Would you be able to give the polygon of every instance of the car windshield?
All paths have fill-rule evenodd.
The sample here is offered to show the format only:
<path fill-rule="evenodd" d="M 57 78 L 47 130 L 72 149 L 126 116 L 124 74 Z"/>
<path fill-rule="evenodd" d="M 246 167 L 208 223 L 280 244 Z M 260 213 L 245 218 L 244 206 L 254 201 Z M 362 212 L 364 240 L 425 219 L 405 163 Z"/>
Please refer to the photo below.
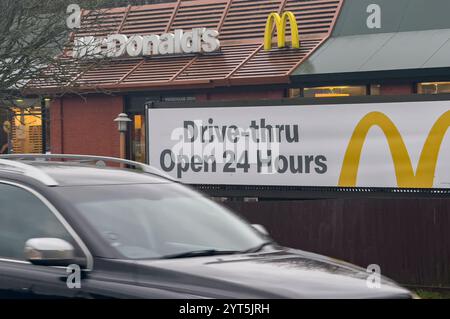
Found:
<path fill-rule="evenodd" d="M 249 250 L 262 244 L 267 240 L 240 218 L 223 207 L 196 192 L 175 183 L 168 184 L 111 185 L 103 186 L 84 186 L 62 187 L 57 190 L 87 221 L 103 238 L 123 256 L 130 259 L 171 258 L 175 256 L 192 257 L 210 254 L 231 253 Z"/>

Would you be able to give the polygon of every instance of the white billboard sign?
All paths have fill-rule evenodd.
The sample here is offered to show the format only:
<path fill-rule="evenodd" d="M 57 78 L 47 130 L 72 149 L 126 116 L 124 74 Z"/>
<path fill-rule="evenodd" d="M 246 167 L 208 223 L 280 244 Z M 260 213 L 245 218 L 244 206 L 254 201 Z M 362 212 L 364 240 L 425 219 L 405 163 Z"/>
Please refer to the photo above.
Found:
<path fill-rule="evenodd" d="M 148 114 L 149 128 L 149 159 L 151 164 L 184 183 L 197 184 L 357 187 L 450 188 L 450 139 L 446 133 L 450 123 L 450 100 L 427 102 L 375 103 L 341 105 L 230 107 L 151 109 Z"/>

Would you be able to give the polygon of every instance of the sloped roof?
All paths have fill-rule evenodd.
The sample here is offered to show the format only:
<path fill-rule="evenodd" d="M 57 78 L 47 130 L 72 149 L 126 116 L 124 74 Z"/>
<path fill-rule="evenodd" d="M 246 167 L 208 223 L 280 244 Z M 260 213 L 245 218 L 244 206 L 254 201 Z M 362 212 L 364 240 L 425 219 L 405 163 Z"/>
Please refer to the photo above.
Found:
<path fill-rule="evenodd" d="M 110 9 L 99 19 L 100 28 L 93 30 L 82 28 L 77 35 L 86 35 L 90 34 L 103 35 L 114 33 L 133 35 L 159 34 L 177 29 L 191 29 L 197 27 L 205 27 L 218 30 L 220 34 L 221 51 L 209 54 L 172 56 L 158 56 L 143 58 L 125 58 L 116 60 L 94 67 L 83 73 L 74 72 L 75 76 L 69 81 L 83 89 L 128 90 L 158 88 L 203 87 L 269 83 L 288 83 L 290 74 L 315 50 L 330 36 L 343 0 L 180 0 L 176 2 Z M 299 27 L 301 49 L 286 48 L 282 49 L 275 48 L 270 51 L 263 51 L 263 39 L 266 20 L 270 12 L 292 11 L 296 16 Z M 41 82 L 38 86 L 47 90 L 58 87 L 56 83 Z"/>
<path fill-rule="evenodd" d="M 417 70 L 419 76 L 423 69 L 443 68 L 450 68 L 450 19 L 448 19 L 448 13 L 450 9 L 450 0 L 435 0 L 431 1 L 421 0 L 346 0 L 331 37 L 326 44 L 312 54 L 307 62 L 298 67 L 292 75 L 309 76 L 345 73 L 393 71 Z M 366 24 L 367 6 L 373 3 L 380 5 L 381 9 L 381 29 L 369 29 Z"/>

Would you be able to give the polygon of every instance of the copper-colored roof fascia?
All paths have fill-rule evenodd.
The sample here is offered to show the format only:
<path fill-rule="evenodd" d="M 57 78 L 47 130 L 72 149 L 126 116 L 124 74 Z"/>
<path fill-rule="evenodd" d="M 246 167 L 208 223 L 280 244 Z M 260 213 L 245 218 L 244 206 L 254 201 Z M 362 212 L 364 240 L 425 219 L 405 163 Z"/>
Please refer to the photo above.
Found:
<path fill-rule="evenodd" d="M 98 90 L 104 89 L 117 92 L 134 90 L 133 91 L 142 91 L 155 89 L 156 90 L 174 90 L 174 88 L 178 90 L 195 89 L 201 89 L 223 87 L 238 85 L 257 85 L 280 84 L 289 84 L 289 76 L 284 75 L 282 76 L 256 77 L 233 79 L 226 80 L 222 79 L 212 80 L 189 80 L 169 82 L 161 82 L 147 83 L 137 86 L 131 82 L 125 86 L 124 85 L 116 86 L 105 86 L 101 85 L 95 88 Z M 90 88 L 86 88 L 88 92 Z"/>
<path fill-rule="evenodd" d="M 329 38 L 334 27 L 335 24 L 331 24 L 328 32 L 324 36 L 321 42 L 302 59 L 296 63 L 293 67 L 286 72 L 285 75 L 288 76 L 302 63 L 314 52 Z M 253 52 L 250 56 L 231 72 L 227 77 L 227 79 L 230 78 L 250 60 L 263 48 L 261 46 Z M 281 14 L 287 4 L 287 0 L 282 0 L 279 9 L 278 13 Z M 338 9 L 333 18 L 334 23 L 335 23 L 339 15 L 340 9 L 344 0 L 341 0 Z M 313 40 L 322 38 L 317 35 L 313 35 L 308 37 L 305 36 L 303 39 Z M 241 78 L 245 81 L 249 78 L 247 77 Z M 284 82 L 289 84 L 289 79 Z M 272 78 L 270 77 L 264 77 L 263 79 Z M 232 83 L 236 83 L 236 81 L 231 81 Z"/>
<path fill-rule="evenodd" d="M 155 82 L 151 83 L 147 82 L 141 83 L 131 83 L 121 84 L 120 86 L 114 85 L 99 85 L 95 87 L 99 89 L 118 90 L 137 89 L 141 88 L 144 89 L 149 87 L 158 88 L 162 88 L 166 87 L 171 90 L 175 85 L 178 89 L 181 87 L 185 88 L 190 87 L 202 88 L 209 87 L 209 88 L 235 85 L 250 85 L 273 84 L 286 84 L 290 82 L 290 78 L 286 74 L 281 76 L 273 76 L 259 77 L 259 76 L 243 78 L 224 79 L 204 80 L 181 80 L 170 82 Z"/>
<path fill-rule="evenodd" d="M 290 75 L 305 61 L 319 48 L 327 41 L 329 37 L 327 37 L 322 40 L 321 40 L 314 50 L 312 50 L 309 52 L 288 71 L 287 74 Z"/>
<path fill-rule="evenodd" d="M 148 60 L 144 58 L 133 67 L 119 80 L 112 80 L 106 85 L 100 85 L 95 88 L 100 88 L 118 90 L 134 88 L 157 87 L 161 88 L 165 86 L 170 87 L 190 86 L 194 85 L 198 87 L 204 85 L 211 86 L 226 86 L 242 84 L 268 84 L 280 81 L 276 83 L 289 83 L 289 75 L 330 37 L 342 7 L 344 0 L 340 0 L 336 5 L 336 12 L 330 25 L 326 32 L 309 34 L 301 36 L 301 40 L 315 40 L 319 43 L 299 61 L 294 61 L 295 65 L 291 67 L 291 64 L 286 65 L 291 68 L 287 71 L 280 70 L 279 75 L 265 76 L 258 75 L 258 67 L 250 73 L 231 78 L 248 62 L 259 53 L 263 47 L 263 38 L 251 38 L 227 40 L 220 40 L 223 46 L 239 45 L 244 44 L 257 46 L 254 51 L 247 52 L 240 56 L 245 60 L 241 60 L 238 65 L 223 78 L 214 78 L 212 74 L 206 81 L 204 78 L 178 80 L 178 77 L 191 67 L 200 56 L 194 57 L 177 71 L 175 75 L 163 82 L 144 82 L 140 83 L 136 82 L 121 83 Z M 196 5 L 204 4 L 219 3 L 213 0 L 191 0 L 185 1 L 179 0 L 176 2 L 144 5 L 140 6 L 125 7 L 105 10 L 106 12 L 115 14 L 124 13 L 124 17 L 119 27 L 119 31 L 126 25 L 127 15 L 136 11 L 162 8 L 167 11 L 167 18 L 170 13 L 170 20 L 165 28 L 170 31 L 180 8 L 189 8 Z M 220 14 L 220 19 L 218 23 L 218 29 L 221 29 L 224 25 L 230 9 L 235 2 L 232 0 L 220 0 L 224 7 L 224 12 Z M 280 13 L 285 10 L 286 5 L 292 3 L 288 0 L 278 0 L 273 4 L 278 6 L 278 12 Z M 82 76 L 82 74 L 75 76 L 75 81 Z M 92 90 L 92 88 L 83 88 L 83 90 Z"/>
<path fill-rule="evenodd" d="M 86 72 L 91 70 L 91 68 L 87 68 L 89 69 L 85 70 L 85 72 L 79 72 L 74 79 L 73 78 L 67 86 L 69 86 L 74 83 L 79 79 L 86 74 Z"/>
<path fill-rule="evenodd" d="M 24 93 L 28 95 L 31 94 L 56 94 L 85 93 L 94 93 L 117 92 L 141 91 L 152 90 L 173 90 L 175 86 L 178 89 L 190 89 L 213 88 L 214 86 L 212 81 L 208 80 L 193 80 L 189 81 L 185 81 L 178 83 L 177 82 L 171 83 L 165 82 L 143 83 L 129 83 L 118 86 L 116 84 L 106 85 L 98 85 L 74 87 L 54 87 L 42 89 L 34 88 L 27 89 Z"/>
<path fill-rule="evenodd" d="M 216 87 L 213 82 L 207 83 L 180 83 L 175 86 L 172 84 L 165 82 L 157 85 L 145 86 L 140 87 L 124 88 L 117 88 L 110 91 L 115 92 L 122 92 L 126 93 L 131 91 L 133 92 L 160 91 L 164 91 L 183 90 L 181 91 L 190 90 L 212 89 Z"/>
<path fill-rule="evenodd" d="M 189 62 L 180 70 L 168 81 L 171 82 L 175 81 L 178 77 L 180 75 L 193 64 L 197 60 L 198 56 L 196 56 Z M 222 14 L 221 18 L 217 27 L 217 30 L 220 30 L 222 26 L 227 14 L 232 2 L 232 0 L 228 0 L 227 3 L 226 7 L 223 14 Z M 166 32 L 169 32 L 176 15 L 176 11 L 174 13 L 169 24 L 167 29 Z M 177 12 L 181 3 L 181 0 L 178 0 L 177 7 Z M 209 0 L 206 2 L 210 2 Z"/>
<path fill-rule="evenodd" d="M 335 14 L 329 28 L 329 30 L 325 37 L 320 42 L 315 48 L 315 49 L 310 51 L 307 55 L 292 67 L 288 72 L 289 76 L 290 75 L 305 61 L 315 52 L 331 37 L 333 31 L 338 18 L 339 17 L 345 0 L 340 0 Z"/>
<path fill-rule="evenodd" d="M 260 41 L 261 45 L 259 46 L 244 60 L 234 69 L 224 78 L 229 79 L 241 68 L 241 67 L 253 57 L 262 49 L 264 45 L 263 41 Z M 281 13 L 284 8 L 286 4 L 287 0 L 281 0 L 280 5 L 278 11 L 278 13 Z M 275 27 L 276 26 L 272 27 L 275 28 Z"/>
<path fill-rule="evenodd" d="M 171 82 L 175 81 L 180 74 L 181 74 L 188 68 L 197 60 L 198 56 L 196 56 L 193 58 L 181 69 L 168 81 Z"/>
<path fill-rule="evenodd" d="M 123 17 L 123 18 L 118 28 L 117 33 L 120 33 L 121 32 L 123 27 L 125 24 L 127 18 L 129 14 L 131 9 L 131 5 L 129 5 L 125 11 Z"/>
<path fill-rule="evenodd" d="M 329 34 L 328 32 L 326 33 L 322 33 L 310 35 L 305 35 L 301 36 L 300 41 L 303 40 L 321 40 L 325 38 L 328 38 Z"/>
<path fill-rule="evenodd" d="M 135 91 L 158 90 L 172 90 L 175 88 L 179 90 L 212 88 L 221 87 L 226 87 L 236 85 L 240 86 L 244 85 L 253 86 L 251 85 L 285 84 L 289 83 L 289 76 L 270 76 L 262 78 L 257 76 L 253 77 L 229 79 L 203 80 L 182 80 L 173 82 L 135 83 L 130 83 L 118 85 L 103 85 L 68 88 L 27 89 L 27 94 L 38 94 L 44 92 L 47 94 L 54 94 L 71 93 L 69 89 L 73 89 L 80 93 L 99 93 L 107 91 L 110 92 L 130 92 L 130 90 Z"/>
<path fill-rule="evenodd" d="M 250 39 L 246 39 L 226 40 L 222 40 L 220 41 L 222 46 L 228 46 L 244 44 L 259 44 L 263 43 L 264 39 L 265 38 L 254 38 Z M 301 36 L 301 40 L 320 40 L 327 36 L 329 34 L 327 33 L 318 33 L 320 34 L 305 35 Z"/>
<path fill-rule="evenodd" d="M 288 84 L 290 80 L 289 76 L 284 75 L 282 76 L 271 76 L 262 78 L 260 77 L 254 77 L 233 79 L 199 80 L 182 80 L 171 83 L 165 82 L 152 83 L 151 85 L 143 84 L 141 88 L 135 86 L 131 84 L 129 85 L 134 89 L 140 89 L 145 90 L 146 88 L 173 90 L 175 85 L 177 89 L 190 89 L 194 88 L 198 89 L 207 88 L 226 87 L 236 85 L 242 86 L 243 85 L 248 85 L 281 84 Z M 129 88 L 110 88 L 108 89 L 121 91 L 122 90 L 129 91 Z"/>
<path fill-rule="evenodd" d="M 208 4 L 214 4 L 224 2 L 226 1 L 205 0 L 182 0 L 180 1 L 184 3 L 184 5 L 189 6 L 194 6 Z"/>
<path fill-rule="evenodd" d="M 156 86 L 154 87 L 159 87 L 164 85 L 175 86 L 198 84 L 210 84 L 213 82 L 210 80 L 187 80 L 183 81 L 175 82 L 170 82 L 170 83 L 166 81 L 160 82 L 136 82 L 122 83 L 119 87 L 115 84 L 100 85 L 96 86 L 96 87 L 104 89 L 118 89 L 128 88 L 151 87 Z"/>
<path fill-rule="evenodd" d="M 228 0 L 224 11 L 222 16 L 217 27 L 217 30 L 220 34 L 220 31 L 222 28 L 225 21 L 225 19 L 228 13 L 231 6 L 233 0 Z"/>
<path fill-rule="evenodd" d="M 146 61 L 147 60 L 143 59 L 138 63 L 122 77 L 116 84 L 116 85 L 120 84 L 126 79 L 137 69 L 145 63 Z"/>
<path fill-rule="evenodd" d="M 49 87 L 45 88 L 25 88 L 22 92 L 24 96 L 28 96 L 36 94 L 36 95 L 40 95 L 44 94 L 49 95 L 58 95 L 62 94 L 69 93 L 70 89 L 68 91 L 66 87 Z M 78 88 L 71 88 L 74 90 L 76 89 L 76 93 L 80 92 L 80 94 L 83 90 L 82 89 L 77 87 Z"/>
<path fill-rule="evenodd" d="M 280 6 L 278 12 L 280 14 L 282 13 L 286 5 L 287 1 L 288 0 L 282 0 L 280 4 Z"/>
<path fill-rule="evenodd" d="M 165 3 L 161 3 L 149 4 L 133 6 L 132 7 L 131 11 L 133 12 L 142 10 L 151 9 L 171 8 L 173 8 L 176 4 L 176 2 L 167 2 Z"/>
<path fill-rule="evenodd" d="M 264 45 L 265 44 L 260 44 L 255 50 L 236 67 L 224 78 L 228 79 L 232 77 L 231 76 L 235 73 L 248 61 L 259 52 L 259 51 Z"/>
<path fill-rule="evenodd" d="M 281 14 L 283 11 L 286 5 L 287 1 L 288 0 L 281 0 L 280 5 L 278 9 L 278 14 Z M 274 31 L 276 26 L 274 25 L 272 29 L 272 35 Z"/>
<path fill-rule="evenodd" d="M 166 33 L 170 31 L 172 25 L 175 19 L 181 4 L 181 0 L 178 0 L 175 5 L 170 19 L 166 27 L 165 31 Z"/>
<path fill-rule="evenodd" d="M 66 43 L 63 51 L 61 55 L 62 56 L 67 56 L 69 52 L 69 49 L 67 44 Z M 73 42 L 75 39 L 75 31 L 74 33 L 73 31 L 69 33 L 69 43 Z"/>
<path fill-rule="evenodd" d="M 256 39 L 249 39 L 245 40 L 221 40 L 222 45 L 250 44 L 258 44 L 263 43 L 262 40 Z M 232 0 L 228 0 L 226 7 L 216 30 L 220 30 L 222 27 L 228 12 L 232 4 Z M 195 57 L 189 63 L 172 78 L 171 77 L 170 81 L 175 81 L 179 75 L 180 75 L 196 61 L 197 57 Z M 228 75 L 227 75 L 225 79 L 231 77 L 238 68 L 255 54 L 258 52 L 258 49 L 251 54 L 239 65 Z M 212 3 L 215 1 L 207 0 L 197 0 L 196 3 Z M 287 0 L 282 0 L 282 2 L 280 5 L 280 10 L 284 2 L 285 4 Z"/>
<path fill-rule="evenodd" d="M 174 86 L 167 83 L 164 83 L 164 84 L 152 86 L 148 86 L 137 88 L 127 89 L 120 89 L 113 91 L 116 92 L 131 92 L 129 91 L 136 92 L 157 91 L 157 92 L 164 91 L 173 91 L 174 89 L 179 90 L 195 90 L 208 89 L 212 89 L 215 87 L 212 83 L 206 84 L 189 84 L 177 85 L 175 88 Z"/>
<path fill-rule="evenodd" d="M 98 11 L 108 13 L 115 13 L 113 14 L 121 13 L 125 12 L 127 10 L 127 6 L 122 6 L 124 7 L 105 8 L 98 8 L 91 10 L 87 9 L 83 9 L 83 15 L 88 15 L 92 12 L 96 12 Z"/>
<path fill-rule="evenodd" d="M 263 38 L 254 38 L 252 39 L 246 39 L 228 40 L 221 40 L 220 42 L 222 46 L 228 46 L 246 44 L 260 44 L 263 42 Z"/>
<path fill-rule="evenodd" d="M 332 21 L 329 29 L 328 36 L 331 36 L 332 33 L 339 17 L 343 7 L 344 3 L 345 0 L 340 0 L 335 14 Z"/>

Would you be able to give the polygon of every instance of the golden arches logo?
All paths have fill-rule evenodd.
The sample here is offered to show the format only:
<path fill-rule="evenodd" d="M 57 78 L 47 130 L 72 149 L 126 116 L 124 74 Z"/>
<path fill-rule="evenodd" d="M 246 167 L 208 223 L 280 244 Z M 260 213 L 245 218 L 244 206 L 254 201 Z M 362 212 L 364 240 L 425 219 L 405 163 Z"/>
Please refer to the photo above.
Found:
<path fill-rule="evenodd" d="M 394 164 L 395 171 L 398 187 L 403 188 L 432 188 L 434 183 L 434 179 L 437 162 L 442 142 L 450 125 L 450 111 L 448 111 L 440 116 L 431 129 L 423 147 L 417 167 L 416 172 L 414 172 L 409 154 L 403 139 L 399 131 L 393 122 L 384 114 L 380 112 L 373 112 L 366 115 L 359 123 L 355 129 L 352 136 L 345 154 L 339 182 L 339 187 L 356 187 L 358 172 L 362 150 L 369 130 L 374 126 L 381 128 L 387 140 Z"/>
<path fill-rule="evenodd" d="M 290 11 L 286 11 L 281 16 L 277 13 L 271 13 L 268 18 L 266 23 L 264 39 L 264 50 L 268 51 L 272 49 L 272 40 L 274 28 L 274 23 L 276 27 L 278 48 L 284 48 L 286 45 L 286 34 L 287 22 L 289 21 L 291 29 L 291 36 L 292 48 L 300 48 L 300 44 L 298 28 L 297 22 L 294 14 Z"/>

